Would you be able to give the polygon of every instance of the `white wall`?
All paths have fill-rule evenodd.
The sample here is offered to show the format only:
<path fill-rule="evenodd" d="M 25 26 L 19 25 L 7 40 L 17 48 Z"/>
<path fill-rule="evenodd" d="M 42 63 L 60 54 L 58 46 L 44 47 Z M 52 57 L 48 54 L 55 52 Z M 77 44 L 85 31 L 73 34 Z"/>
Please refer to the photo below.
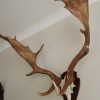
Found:
<path fill-rule="evenodd" d="M 79 22 L 72 16 L 68 18 L 63 20 L 56 24 L 51 26 L 37 34 L 21 42 L 24 43 L 22 44 L 29 45 L 32 50 L 32 51 L 36 52 L 43 43 L 45 44 L 45 45 L 42 51 L 39 55 L 37 61 L 38 65 L 50 70 L 57 74 L 59 76 L 63 71 L 67 69 L 67 67 L 70 63 L 73 58 L 78 52 L 82 46 L 84 39 L 82 35 L 79 31 L 79 30 L 81 26 Z M 25 75 L 31 71 L 31 67 L 11 48 L 8 49 L 0 53 L 0 81 L 3 83 L 5 91 L 5 100 L 56 100 L 62 100 L 62 97 L 58 96 L 57 96 L 55 92 L 45 97 L 38 96 L 36 93 L 37 90 L 43 91 L 47 90 L 51 84 L 51 80 L 45 75 L 37 74 L 29 77 L 25 76 Z M 77 70 L 78 74 L 78 75 L 81 79 L 81 85 L 80 92 L 78 98 L 78 100 L 100 100 L 99 90 L 100 88 L 99 83 L 100 85 L 100 77 L 99 79 L 100 73 L 100 66 L 99 68 L 100 63 L 99 58 L 100 60 L 100 44 L 99 46 L 100 41 L 99 36 L 100 38 L 99 29 L 99 20 L 100 16 L 99 11 L 99 7 L 100 3 L 98 3 L 91 7 L 90 12 L 90 18 L 91 36 L 91 40 L 90 53 L 79 62 L 75 70 Z M 95 11 L 94 7 L 95 8 L 97 9 Z"/>
<path fill-rule="evenodd" d="M 37 23 L 49 16 L 53 13 L 54 13 L 58 10 L 62 8 L 64 4 L 60 2 L 58 3 L 53 0 L 0 0 L 0 32 L 5 34 L 7 33 L 12 34 L 16 34 Z"/>

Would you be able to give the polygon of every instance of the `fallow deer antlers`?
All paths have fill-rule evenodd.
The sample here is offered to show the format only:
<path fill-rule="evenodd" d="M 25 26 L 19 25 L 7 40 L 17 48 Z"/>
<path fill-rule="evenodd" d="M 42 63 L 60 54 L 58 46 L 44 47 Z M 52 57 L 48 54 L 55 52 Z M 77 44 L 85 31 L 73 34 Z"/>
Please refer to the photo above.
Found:
<path fill-rule="evenodd" d="M 61 77 L 56 76 L 53 72 L 50 71 L 39 67 L 36 63 L 36 59 L 40 51 L 42 50 L 43 46 L 43 44 L 41 47 L 38 52 L 34 53 L 29 49 L 30 48 L 23 45 L 19 42 L 16 40 L 16 36 L 14 39 L 9 37 L 4 36 L 0 34 L 0 37 L 5 40 L 8 41 L 18 54 L 27 61 L 30 65 L 32 69 L 32 72 L 27 75 L 28 76 L 29 76 L 36 73 L 40 73 L 48 75 L 51 79 L 52 79 L 53 83 L 48 91 L 43 93 L 40 93 L 40 95 L 47 95 L 51 93 L 55 88 L 56 90 L 59 95 L 63 95 L 66 91 L 68 87 L 69 86 L 73 83 L 75 79 L 74 72 L 75 67 L 80 60 L 82 58 L 89 52 L 90 38 L 89 21 L 89 17 L 88 4 L 88 0 L 54 0 L 57 1 L 63 1 L 65 5 L 65 8 L 69 10 L 82 24 L 84 26 L 84 30 L 80 29 L 81 33 L 83 33 L 85 38 L 85 41 L 83 46 L 79 53 L 76 55 L 68 67 L 67 72 L 65 76 L 66 76 L 65 78 L 65 82 L 63 88 L 60 88 L 61 80 L 62 80 Z"/>

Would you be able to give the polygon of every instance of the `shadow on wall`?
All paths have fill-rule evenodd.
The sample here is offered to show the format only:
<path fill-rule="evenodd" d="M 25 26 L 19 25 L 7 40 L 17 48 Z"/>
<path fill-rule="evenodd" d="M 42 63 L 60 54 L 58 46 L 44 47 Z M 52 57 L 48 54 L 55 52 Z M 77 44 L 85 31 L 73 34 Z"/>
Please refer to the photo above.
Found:
<path fill-rule="evenodd" d="M 4 89 L 1 83 L 0 84 L 0 100 L 4 100 Z"/>

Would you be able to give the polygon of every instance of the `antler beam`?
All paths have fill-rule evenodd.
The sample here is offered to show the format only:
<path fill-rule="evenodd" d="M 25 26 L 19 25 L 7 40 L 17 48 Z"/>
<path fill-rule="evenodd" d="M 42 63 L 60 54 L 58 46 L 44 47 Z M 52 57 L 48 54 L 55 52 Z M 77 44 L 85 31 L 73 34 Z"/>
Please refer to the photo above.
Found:
<path fill-rule="evenodd" d="M 85 42 L 81 50 L 80 51 L 74 58 L 68 67 L 66 77 L 65 83 L 61 91 L 60 90 L 60 95 L 63 95 L 67 89 L 70 84 L 71 86 L 71 84 L 74 80 L 75 79 L 74 76 L 74 71 L 75 67 L 80 60 L 82 58 L 86 55 L 88 54 L 89 50 L 90 41 L 90 37 L 89 22 L 88 24 L 89 20 L 89 16 L 88 5 L 88 0 L 54 0 L 57 1 L 63 1 L 65 5 L 65 8 L 69 10 L 76 18 L 80 20 L 80 21 L 83 25 L 84 26 L 84 30 L 80 29 L 80 31 L 84 34 L 85 38 Z"/>
<path fill-rule="evenodd" d="M 28 62 L 32 69 L 32 72 L 26 75 L 28 76 L 32 75 L 36 73 L 46 74 L 47 75 L 59 86 L 61 82 L 61 78 L 57 76 L 52 72 L 48 70 L 38 67 L 38 65 L 36 63 L 36 59 L 40 51 L 42 50 L 43 46 L 43 44 L 41 47 L 38 52 L 34 53 L 31 51 L 29 47 L 22 45 L 18 40 L 17 42 L 16 37 L 12 38 L 8 36 L 4 36 L 0 34 L 0 37 L 5 40 L 9 42 L 16 52 L 24 59 Z M 45 95 L 50 93 L 55 89 L 53 85 L 52 85 L 48 91 L 43 93 L 40 93 L 40 95 Z"/>

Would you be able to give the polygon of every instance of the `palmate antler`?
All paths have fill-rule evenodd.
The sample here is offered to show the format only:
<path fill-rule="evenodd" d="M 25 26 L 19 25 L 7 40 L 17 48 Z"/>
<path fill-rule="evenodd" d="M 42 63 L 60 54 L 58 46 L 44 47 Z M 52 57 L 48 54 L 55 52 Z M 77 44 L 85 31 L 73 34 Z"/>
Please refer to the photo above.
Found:
<path fill-rule="evenodd" d="M 12 38 L 8 36 L 4 36 L 0 34 L 0 37 L 5 40 L 8 41 L 17 53 L 28 62 L 32 69 L 32 72 L 26 75 L 28 76 L 32 75 L 36 73 L 46 74 L 47 75 L 59 86 L 61 82 L 61 78 L 57 76 L 52 72 L 48 70 L 41 68 L 36 64 L 36 59 L 40 51 L 42 50 L 43 46 L 43 44 L 40 49 L 38 49 L 40 50 L 35 53 L 32 52 L 28 46 L 26 46 L 22 45 L 19 41 L 16 40 L 16 37 Z M 52 85 L 48 91 L 43 93 L 38 93 L 41 95 L 47 95 L 53 91 L 55 89 L 53 83 Z"/>
<path fill-rule="evenodd" d="M 71 86 L 71 84 L 74 80 L 74 70 L 76 65 L 79 61 L 79 60 L 85 56 L 89 52 L 90 38 L 89 22 L 89 17 L 88 4 L 88 0 L 54 0 L 57 1 L 63 1 L 65 4 L 65 8 L 69 10 L 76 18 L 78 18 L 83 25 L 84 26 L 84 30 L 81 29 L 80 31 L 84 34 L 85 38 L 85 42 L 81 50 L 80 51 L 75 57 L 70 64 L 67 70 L 66 78 L 65 83 L 62 89 L 61 91 L 60 89 L 60 93 L 61 95 L 64 94 L 67 89 L 70 84 Z"/>

